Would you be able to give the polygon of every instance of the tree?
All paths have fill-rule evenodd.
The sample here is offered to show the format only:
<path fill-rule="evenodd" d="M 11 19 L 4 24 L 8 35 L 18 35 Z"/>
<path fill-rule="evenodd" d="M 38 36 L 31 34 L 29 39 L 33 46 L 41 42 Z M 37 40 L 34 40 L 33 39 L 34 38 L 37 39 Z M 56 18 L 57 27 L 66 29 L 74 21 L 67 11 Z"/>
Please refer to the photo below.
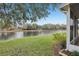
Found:
<path fill-rule="evenodd" d="M 56 26 L 52 24 L 44 24 L 42 27 L 42 29 L 47 30 L 54 30 Z"/>
<path fill-rule="evenodd" d="M 24 22 L 27 22 L 28 20 L 32 22 L 34 22 L 42 18 L 44 18 L 47 17 L 49 15 L 51 10 L 54 10 L 55 8 L 58 4 L 44 4 L 44 3 L 36 3 L 34 4 L 34 3 L 29 4 L 29 3 L 23 4 L 23 3 L 13 3 L 13 4 L 10 4 L 10 3 L 2 3 L 2 4 L 0 4 L 0 17 L 2 19 L 2 21 L 4 21 L 5 24 L 8 21 L 10 24 L 12 24 L 16 26 L 16 23 L 20 24 L 23 23 L 21 22 L 22 19 Z M 6 20 L 5 22 L 4 20 Z M 50 8 L 50 7 L 52 7 Z M 4 19 L 4 20 L 3 20 Z"/>
<path fill-rule="evenodd" d="M 34 23 L 32 25 L 32 29 L 34 30 L 38 29 L 38 25 Z"/>

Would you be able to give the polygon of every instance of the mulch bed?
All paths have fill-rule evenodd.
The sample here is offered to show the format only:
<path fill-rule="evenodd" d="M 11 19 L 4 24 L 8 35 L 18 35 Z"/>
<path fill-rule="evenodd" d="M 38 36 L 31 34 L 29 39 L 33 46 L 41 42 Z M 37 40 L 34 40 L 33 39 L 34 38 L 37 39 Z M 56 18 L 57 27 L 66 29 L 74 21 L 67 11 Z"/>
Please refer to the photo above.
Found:
<path fill-rule="evenodd" d="M 65 50 L 65 48 L 63 48 L 63 46 L 62 46 L 63 44 L 61 44 L 62 42 L 57 42 L 56 44 L 53 45 L 53 54 L 54 54 L 54 56 L 63 56 L 58 53 L 61 51 L 61 53 L 63 53 L 64 55 L 66 55 L 66 56 L 71 56 L 72 55 L 72 52 L 69 52 L 68 50 Z M 61 50 L 62 50 L 62 51 Z"/>
<path fill-rule="evenodd" d="M 54 44 L 53 47 L 53 55 L 55 56 L 79 56 L 79 52 L 73 51 L 75 52 L 71 52 L 65 49 L 66 48 L 62 46 L 64 45 L 62 42 L 58 42 Z M 79 46 L 79 39 L 77 45 Z M 61 54 L 59 54 L 60 51 Z M 62 55 L 62 54 L 63 54 L 64 55 Z"/>
<path fill-rule="evenodd" d="M 59 43 L 53 45 L 53 54 L 54 54 L 54 56 L 63 56 L 63 55 L 60 55 L 59 52 L 61 51 L 61 53 L 66 54 L 64 56 L 72 56 L 72 52 L 68 51 L 68 50 L 65 50 L 65 48 L 63 50 L 62 45 Z M 62 50 L 62 51 L 61 50 Z"/>
<path fill-rule="evenodd" d="M 60 56 L 59 51 L 60 51 L 62 47 L 61 47 L 60 43 L 57 43 L 53 45 L 53 55 L 56 56 Z"/>

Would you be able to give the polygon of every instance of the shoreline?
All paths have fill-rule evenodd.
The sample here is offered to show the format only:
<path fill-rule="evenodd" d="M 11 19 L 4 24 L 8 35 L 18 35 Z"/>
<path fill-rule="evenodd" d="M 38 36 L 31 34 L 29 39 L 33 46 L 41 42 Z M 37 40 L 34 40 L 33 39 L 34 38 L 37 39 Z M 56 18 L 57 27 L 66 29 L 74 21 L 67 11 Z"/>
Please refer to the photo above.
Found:
<path fill-rule="evenodd" d="M 0 33 L 5 32 L 24 32 L 24 31 L 28 32 L 32 32 L 43 31 L 55 31 L 53 30 L 2 30 L 4 31 L 0 31 Z M 62 29 L 62 31 L 63 31 L 63 30 Z"/>

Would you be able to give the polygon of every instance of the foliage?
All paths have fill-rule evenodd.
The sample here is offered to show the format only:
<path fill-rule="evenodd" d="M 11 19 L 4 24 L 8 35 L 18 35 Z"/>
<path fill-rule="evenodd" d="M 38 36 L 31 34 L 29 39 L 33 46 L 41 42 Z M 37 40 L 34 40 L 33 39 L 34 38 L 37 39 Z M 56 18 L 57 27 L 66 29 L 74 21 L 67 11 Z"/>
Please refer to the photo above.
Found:
<path fill-rule="evenodd" d="M 26 24 L 22 27 L 20 27 L 24 30 L 37 30 L 38 28 L 42 29 L 38 26 L 40 25 L 34 24 L 36 23 L 30 24 L 28 23 Z"/>
<path fill-rule="evenodd" d="M 66 29 L 66 25 L 62 24 L 63 25 L 55 24 L 45 24 L 41 26 L 42 29 L 47 30 L 53 30 L 64 29 L 62 30 Z"/>
<path fill-rule="evenodd" d="M 12 22 L 8 20 L 0 20 L 0 28 L 2 29 L 6 28 L 7 29 L 11 27 L 12 27 Z"/>
<path fill-rule="evenodd" d="M 32 22 L 34 22 L 42 18 L 48 17 L 48 15 L 49 15 L 51 10 L 56 9 L 54 8 L 58 5 L 56 4 L 50 4 L 38 3 L 34 3 L 36 4 L 32 3 L 31 4 L 29 3 L 24 4 L 22 3 L 4 3 L 0 4 L 0 16 L 1 20 L 3 20 L 5 24 L 6 22 L 7 21 L 8 21 L 7 25 L 9 23 L 13 25 L 16 25 L 16 23 L 21 24 L 23 19 L 24 22 L 27 22 L 28 20 Z M 6 21 L 4 21 L 5 19 Z M 50 9 L 50 7 L 51 7 L 51 8 Z M 10 23 L 11 22 L 13 23 Z"/>
<path fill-rule="evenodd" d="M 54 25 L 52 24 L 44 24 L 42 27 L 42 29 L 47 30 L 45 29 L 49 30 L 52 29 L 56 29 Z"/>
<path fill-rule="evenodd" d="M 60 41 L 65 40 L 66 40 L 66 33 L 64 32 L 60 33 L 62 32 L 53 34 L 54 38 L 54 39 L 58 40 L 62 40 Z"/>
<path fill-rule="evenodd" d="M 38 25 L 34 23 L 33 22 L 32 27 L 33 30 L 38 29 Z"/>
<path fill-rule="evenodd" d="M 65 30 L 66 28 L 65 27 L 66 25 L 63 26 L 61 25 L 49 24 L 39 25 L 35 23 L 31 24 L 28 24 L 28 23 L 24 25 L 23 28 L 23 29 L 34 30 Z M 58 28 L 58 26 L 59 26 L 59 27 Z"/>
<path fill-rule="evenodd" d="M 58 41 L 56 42 L 62 46 L 61 48 L 66 48 L 66 33 L 62 32 L 64 33 L 57 33 L 53 34 L 53 36 L 54 38 L 52 39 L 56 40 Z"/>

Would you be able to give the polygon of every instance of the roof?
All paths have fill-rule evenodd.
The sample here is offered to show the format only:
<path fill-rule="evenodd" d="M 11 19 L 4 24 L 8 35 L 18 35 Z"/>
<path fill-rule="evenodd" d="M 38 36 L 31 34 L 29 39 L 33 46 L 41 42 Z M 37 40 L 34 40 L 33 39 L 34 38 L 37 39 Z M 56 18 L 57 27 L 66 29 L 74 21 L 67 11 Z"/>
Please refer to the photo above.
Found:
<path fill-rule="evenodd" d="M 60 9 L 63 11 L 67 11 L 69 6 L 70 10 L 71 18 L 76 17 L 74 18 L 79 19 L 79 3 L 74 3 L 68 4 L 64 3 L 66 4 L 60 4 Z"/>
<path fill-rule="evenodd" d="M 69 7 L 66 7 L 70 4 L 68 3 L 64 3 L 60 4 L 59 8 L 63 11 L 67 11 L 67 8 Z"/>
<path fill-rule="evenodd" d="M 60 8 L 64 8 L 66 6 L 70 4 L 68 3 L 62 3 L 61 5 L 60 3 Z"/>

